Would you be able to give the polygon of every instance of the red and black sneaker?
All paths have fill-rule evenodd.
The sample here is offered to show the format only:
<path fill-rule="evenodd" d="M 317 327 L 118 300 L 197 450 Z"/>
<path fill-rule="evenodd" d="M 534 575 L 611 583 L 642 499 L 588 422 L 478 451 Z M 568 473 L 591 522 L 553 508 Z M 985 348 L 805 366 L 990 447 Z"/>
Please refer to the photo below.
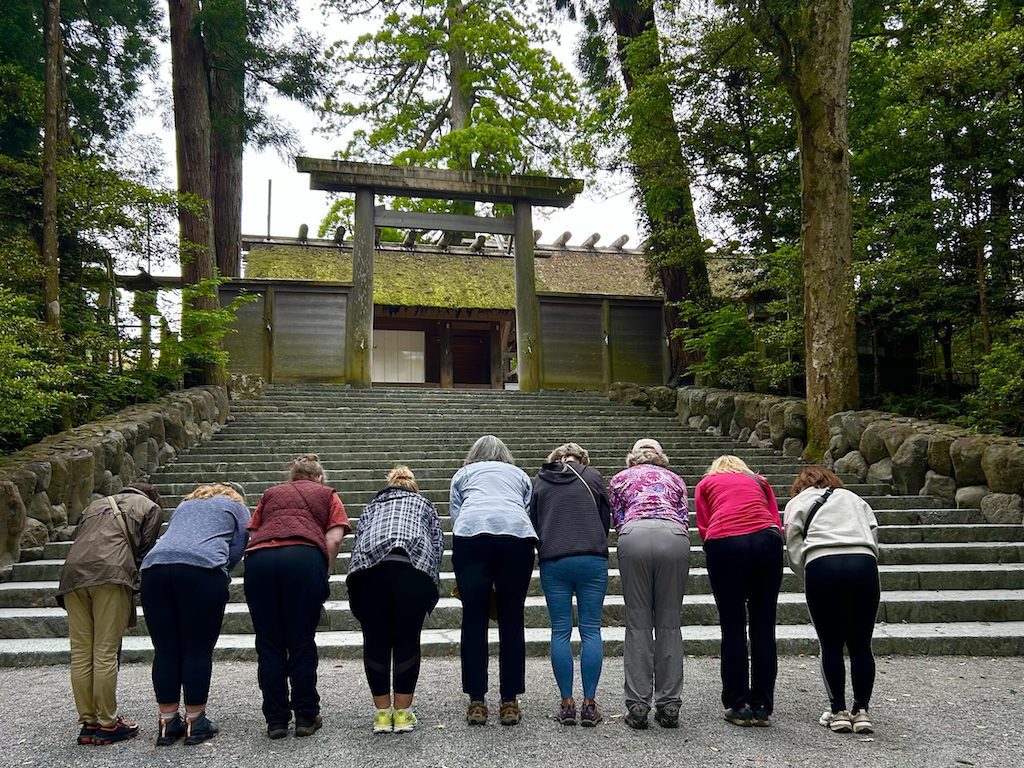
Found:
<path fill-rule="evenodd" d="M 77 743 L 80 745 L 91 745 L 95 744 L 95 737 L 96 733 L 100 727 L 98 723 L 82 723 L 80 732 L 77 739 Z"/>
<path fill-rule="evenodd" d="M 124 721 L 120 716 L 113 725 L 107 726 L 101 726 L 96 730 L 93 743 L 100 745 L 106 745 L 131 739 L 138 735 L 139 731 L 138 724 Z"/>

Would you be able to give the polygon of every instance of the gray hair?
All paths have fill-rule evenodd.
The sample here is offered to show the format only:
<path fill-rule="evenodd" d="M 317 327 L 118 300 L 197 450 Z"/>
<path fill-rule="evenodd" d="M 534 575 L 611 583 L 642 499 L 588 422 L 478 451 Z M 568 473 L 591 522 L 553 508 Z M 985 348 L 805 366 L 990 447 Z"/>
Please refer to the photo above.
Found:
<path fill-rule="evenodd" d="M 504 443 L 494 435 L 485 435 L 477 439 L 467 454 L 463 465 L 468 465 L 476 462 L 487 461 L 497 461 L 511 464 L 515 463 L 513 456 Z"/>
<path fill-rule="evenodd" d="M 575 457 L 582 465 L 586 465 L 590 464 L 588 451 L 575 442 L 568 442 L 554 449 L 547 458 L 547 463 L 551 463 L 561 461 L 568 456 Z"/>
<path fill-rule="evenodd" d="M 289 481 L 293 481 L 301 479 L 306 479 L 316 481 L 327 480 L 323 467 L 316 454 L 305 454 L 293 460 L 290 466 L 288 475 Z"/>
<path fill-rule="evenodd" d="M 631 467 L 640 464 L 652 464 L 666 468 L 669 466 L 669 460 L 664 451 L 649 444 L 645 444 L 629 451 L 626 456 L 626 466 Z"/>

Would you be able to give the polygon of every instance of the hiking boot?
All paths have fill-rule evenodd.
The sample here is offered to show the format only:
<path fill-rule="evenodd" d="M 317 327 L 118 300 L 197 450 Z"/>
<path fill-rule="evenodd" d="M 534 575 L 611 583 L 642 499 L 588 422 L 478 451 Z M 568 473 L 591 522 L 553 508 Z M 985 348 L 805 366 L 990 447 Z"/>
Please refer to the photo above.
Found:
<path fill-rule="evenodd" d="M 819 725 L 830 728 L 833 732 L 842 733 L 849 733 L 853 731 L 853 727 L 849 713 L 844 710 L 836 713 L 826 710 L 819 719 Z"/>
<path fill-rule="evenodd" d="M 574 700 L 568 703 L 562 702 L 559 707 L 558 713 L 555 718 L 561 725 L 572 726 L 577 724 L 577 712 Z"/>
<path fill-rule="evenodd" d="M 398 709 L 394 710 L 393 719 L 393 729 L 395 733 L 411 732 L 416 728 L 418 721 L 416 716 L 411 708 L 406 709 Z"/>
<path fill-rule="evenodd" d="M 393 731 L 393 720 L 394 712 L 390 707 L 386 709 L 378 709 L 375 714 L 372 727 L 373 733 L 389 733 Z"/>
<path fill-rule="evenodd" d="M 107 745 L 131 739 L 138 735 L 139 731 L 139 726 L 135 723 L 126 722 L 120 716 L 113 725 L 107 726 L 101 726 L 97 729 L 93 738 L 93 744 Z"/>
<path fill-rule="evenodd" d="M 752 722 L 755 727 L 769 727 L 771 723 L 770 715 L 766 707 L 762 706 L 755 706 L 752 710 Z"/>
<path fill-rule="evenodd" d="M 742 727 L 749 727 L 753 725 L 753 714 L 749 706 L 745 705 L 740 708 L 729 708 L 725 710 L 724 715 L 725 720 L 730 723 Z"/>
<path fill-rule="evenodd" d="M 295 729 L 294 730 L 296 737 L 307 737 L 316 733 L 322 726 L 322 719 L 319 714 L 312 718 L 296 717 Z"/>
<path fill-rule="evenodd" d="M 286 721 L 285 723 L 268 723 L 267 728 L 267 732 L 268 738 L 275 740 L 287 737 L 289 725 Z"/>
<path fill-rule="evenodd" d="M 81 726 L 80 732 L 77 738 L 77 743 L 80 745 L 91 745 L 95 744 L 95 736 L 97 731 L 100 727 L 98 723 L 82 723 Z"/>
<path fill-rule="evenodd" d="M 853 732 L 859 734 L 868 734 L 873 733 L 873 725 L 866 709 L 861 709 L 852 715 L 851 719 Z"/>
<path fill-rule="evenodd" d="M 174 717 L 170 719 L 165 719 L 161 717 L 158 724 L 158 735 L 155 746 L 162 747 L 172 746 L 176 741 L 184 736 L 186 732 L 186 725 L 184 720 L 180 714 L 176 713 Z"/>
<path fill-rule="evenodd" d="M 184 742 L 185 745 L 196 745 L 213 738 L 219 733 L 219 728 L 213 721 L 209 719 L 204 711 L 194 718 L 186 718 L 186 728 Z"/>
<path fill-rule="evenodd" d="M 486 725 L 488 717 L 488 709 L 484 701 L 480 700 L 472 700 L 468 706 L 466 718 L 469 725 Z"/>
<path fill-rule="evenodd" d="M 680 707 L 676 704 L 671 704 L 661 707 L 657 707 L 654 718 L 659 725 L 664 728 L 674 729 L 679 727 L 679 713 Z"/>
<path fill-rule="evenodd" d="M 589 703 L 584 702 L 581 709 L 580 716 L 580 725 L 584 727 L 593 727 L 602 721 L 603 717 L 595 702 Z"/>
<path fill-rule="evenodd" d="M 521 720 L 521 711 L 520 706 L 517 700 L 510 700 L 512 701 L 501 702 L 499 708 L 499 713 L 500 721 L 503 726 L 511 726 L 519 724 Z"/>
<path fill-rule="evenodd" d="M 641 730 L 648 728 L 648 719 L 650 707 L 644 704 L 635 704 L 628 706 L 624 722 L 631 728 Z"/>

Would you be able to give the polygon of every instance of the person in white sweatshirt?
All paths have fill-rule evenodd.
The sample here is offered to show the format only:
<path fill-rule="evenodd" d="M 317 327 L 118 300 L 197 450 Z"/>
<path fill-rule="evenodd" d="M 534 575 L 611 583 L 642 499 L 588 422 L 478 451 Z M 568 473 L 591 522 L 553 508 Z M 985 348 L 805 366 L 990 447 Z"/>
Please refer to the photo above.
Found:
<path fill-rule="evenodd" d="M 878 566 L 877 520 L 871 507 L 856 494 L 846 489 L 838 476 L 823 466 L 802 467 L 791 489 L 791 498 L 785 509 L 785 535 L 790 567 L 804 581 L 807 604 L 821 647 L 820 660 L 824 684 L 832 707 L 819 718 L 819 723 L 835 732 L 872 733 L 873 727 L 868 712 L 876 672 L 871 643 L 880 597 Z M 844 647 L 848 650 L 853 691 L 853 707 L 848 710 L 846 705 Z"/>

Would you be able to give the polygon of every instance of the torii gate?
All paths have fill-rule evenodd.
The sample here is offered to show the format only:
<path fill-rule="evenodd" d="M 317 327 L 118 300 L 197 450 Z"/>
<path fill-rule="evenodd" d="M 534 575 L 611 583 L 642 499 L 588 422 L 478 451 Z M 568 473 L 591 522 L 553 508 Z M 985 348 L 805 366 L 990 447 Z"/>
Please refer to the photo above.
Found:
<path fill-rule="evenodd" d="M 376 227 L 501 234 L 514 236 L 517 358 L 519 389 L 533 393 L 540 389 L 539 350 L 539 312 L 536 292 L 532 206 L 568 207 L 583 188 L 583 181 L 578 179 L 475 172 L 342 161 L 304 157 L 296 157 L 297 171 L 310 174 L 310 189 L 355 193 L 355 215 L 353 237 L 353 283 L 348 304 L 346 328 L 346 377 L 353 387 L 371 387 L 371 361 L 373 345 L 373 279 Z M 487 217 L 395 211 L 375 207 L 375 195 L 482 202 L 511 203 L 513 217 Z"/>

